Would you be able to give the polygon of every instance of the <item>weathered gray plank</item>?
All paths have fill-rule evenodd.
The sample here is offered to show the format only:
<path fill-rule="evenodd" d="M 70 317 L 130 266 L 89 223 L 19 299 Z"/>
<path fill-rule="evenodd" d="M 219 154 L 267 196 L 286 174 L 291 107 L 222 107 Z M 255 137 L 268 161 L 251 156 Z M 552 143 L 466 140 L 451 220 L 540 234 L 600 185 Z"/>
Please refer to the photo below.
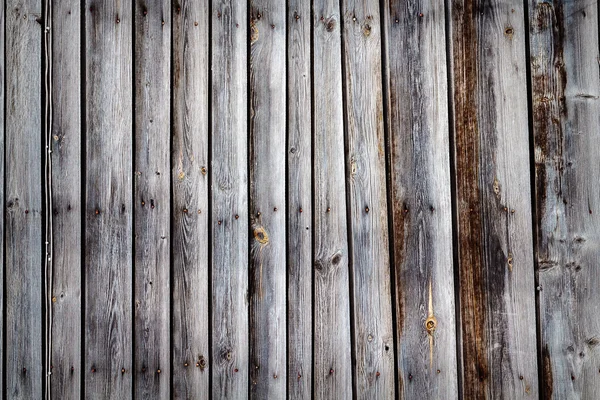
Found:
<path fill-rule="evenodd" d="M 378 0 L 349 0 L 343 2 L 343 43 L 346 132 L 346 175 L 349 204 L 350 258 L 353 285 L 350 294 L 353 298 L 353 350 L 355 387 L 357 398 L 393 398 L 395 393 L 394 362 L 388 235 L 383 113 L 380 10 Z"/>
<path fill-rule="evenodd" d="M 536 173 L 536 190 L 537 266 L 541 328 L 541 341 L 543 381 L 541 385 L 544 398 L 571 399 L 596 398 L 600 390 L 600 383 L 598 379 L 600 324 L 599 312 L 600 298 L 600 280 L 597 269 L 600 259 L 599 243 L 600 237 L 600 193 L 598 186 L 600 171 L 598 156 L 600 149 L 600 90 L 599 67 L 598 6 L 596 1 L 541 1 L 533 0 L 529 2 L 531 71 Z"/>
<path fill-rule="evenodd" d="M 347 232 L 342 88 L 340 21 L 339 2 L 331 0 L 314 0 L 313 5 L 313 34 L 314 158 L 314 280 L 313 284 L 314 304 L 313 372 L 314 394 L 315 398 L 352 398 L 352 379 L 349 294 L 349 254 Z"/>
<path fill-rule="evenodd" d="M 4 304 L 5 300 L 4 287 L 4 279 L 5 275 L 4 271 L 5 265 L 4 253 L 5 239 L 4 223 L 5 209 L 5 187 L 4 183 L 5 169 L 4 171 L 5 163 L 5 95 L 5 24 L 5 7 L 0 7 L 0 128 L 1 132 L 0 137 L 0 203 L 2 210 L 0 213 L 0 238 L 2 238 L 0 242 L 0 259 L 2 263 L 0 282 L 0 318 L 5 324 L 4 313 Z M 4 336 L 3 338 L 4 329 L 0 329 L 0 387 L 5 387 L 3 379 L 4 375 Z"/>
<path fill-rule="evenodd" d="M 311 79 L 311 2 L 307 0 L 290 0 L 287 6 L 287 97 L 288 103 L 287 114 L 288 124 L 287 173 L 288 185 L 287 212 L 288 217 L 287 232 L 288 275 L 287 284 L 287 328 L 288 336 L 287 359 L 288 372 L 287 381 L 288 399 L 303 399 L 310 398 L 312 389 L 312 249 L 312 230 L 305 227 L 312 225 L 312 150 Z M 303 213 L 297 212 L 303 207 Z"/>
<path fill-rule="evenodd" d="M 209 398 L 209 316 L 208 312 L 209 302 L 208 280 L 209 274 L 208 241 L 209 226 L 208 189 L 208 73 L 209 54 L 208 50 L 208 1 L 184 1 L 173 2 L 173 127 L 172 169 L 173 191 L 173 224 L 172 228 L 173 290 L 173 398 Z"/>
<path fill-rule="evenodd" d="M 52 199 L 52 260 L 53 284 L 51 289 L 52 311 L 52 347 L 51 358 L 52 370 L 50 391 L 52 398 L 69 399 L 80 399 L 81 389 L 81 285 L 82 245 L 81 218 L 81 177 L 82 171 L 81 148 L 82 142 L 81 107 L 81 6 L 78 1 L 71 0 L 52 3 L 51 25 L 52 89 L 51 93 L 52 109 L 52 183 L 51 187 Z"/>
<path fill-rule="evenodd" d="M 286 114 L 286 11 L 285 2 L 273 2 L 262 0 L 250 0 L 250 68 L 249 175 L 250 227 L 253 237 L 250 242 L 249 284 L 250 334 L 250 395 L 254 398 L 285 398 L 286 392 L 286 204 L 285 190 L 286 174 L 285 168 Z"/>
<path fill-rule="evenodd" d="M 211 117 L 212 125 L 211 184 L 212 214 L 212 349 L 212 395 L 213 399 L 230 398 L 248 398 L 249 357 L 248 346 L 248 259 L 249 237 L 247 156 L 248 152 L 247 83 L 248 22 L 247 3 L 230 0 L 212 1 L 211 17 L 212 21 L 212 65 Z"/>
<path fill-rule="evenodd" d="M 135 1 L 135 52 L 134 56 L 135 92 L 134 102 L 135 106 L 134 191 L 134 347 L 134 397 L 139 399 L 158 398 L 168 398 L 170 393 L 170 247 L 170 125 L 171 29 L 165 22 L 171 20 L 171 3 L 166 0 Z"/>
<path fill-rule="evenodd" d="M 43 233 L 42 228 L 42 137 L 41 80 L 42 72 L 41 49 L 42 39 L 41 2 L 37 0 L 9 1 L 5 4 L 9 16 L 6 21 L 5 65 L 6 75 L 5 155 L 5 197 L 5 281 L 6 342 L 5 355 L 6 395 L 12 399 L 42 398 L 43 368 L 42 333 L 42 278 L 41 274 Z"/>
<path fill-rule="evenodd" d="M 390 157 L 391 205 L 393 248 L 395 271 L 395 287 L 398 345 L 398 390 L 401 398 L 454 398 L 457 393 L 456 349 L 451 210 L 446 52 L 445 11 L 443 2 L 435 0 L 421 0 L 409 1 L 389 0 L 385 2 L 384 17 L 387 70 L 386 76 L 388 116 L 387 121 Z"/>
<path fill-rule="evenodd" d="M 525 39 L 523 2 L 516 0 L 473 1 L 454 0 L 451 5 L 451 41 L 452 45 L 456 188 L 456 199 L 458 223 L 459 293 L 461 327 L 462 381 L 464 398 L 536 398 L 538 394 L 533 266 L 532 251 L 532 225 L 528 152 L 529 146 L 527 104 L 525 60 Z M 415 19 L 427 17 L 416 14 Z"/>
<path fill-rule="evenodd" d="M 133 186 L 132 143 L 132 97 L 132 33 L 133 19 L 131 2 L 95 1 L 87 0 L 85 10 L 85 70 L 86 74 L 85 105 L 86 122 L 85 259 L 85 398 L 100 398 L 123 399 L 131 397 L 132 391 L 132 193 Z"/>

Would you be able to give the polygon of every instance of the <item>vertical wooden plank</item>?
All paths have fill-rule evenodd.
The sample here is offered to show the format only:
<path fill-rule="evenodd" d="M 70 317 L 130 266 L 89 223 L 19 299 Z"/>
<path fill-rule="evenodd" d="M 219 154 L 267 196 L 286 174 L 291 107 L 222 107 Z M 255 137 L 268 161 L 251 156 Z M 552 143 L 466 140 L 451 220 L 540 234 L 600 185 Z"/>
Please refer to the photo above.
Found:
<path fill-rule="evenodd" d="M 208 398 L 209 388 L 209 316 L 208 312 L 209 296 L 208 288 L 209 266 L 208 250 L 209 246 L 208 229 L 209 210 L 208 205 L 208 68 L 209 57 L 208 14 L 208 1 L 193 1 L 183 0 L 173 2 L 173 127 L 172 170 L 173 192 L 173 241 L 172 245 L 173 279 L 173 398 Z"/>
<path fill-rule="evenodd" d="M 135 104 L 134 205 L 134 305 L 134 397 L 142 399 L 153 398 L 168 398 L 170 394 L 170 239 L 170 116 L 171 28 L 166 22 L 171 20 L 171 3 L 166 0 L 136 0 L 134 13 L 135 23 L 134 44 Z"/>
<path fill-rule="evenodd" d="M 250 241 L 249 287 L 250 325 L 250 393 L 252 398 L 285 398 L 286 394 L 286 206 L 285 190 L 286 174 L 285 168 L 286 114 L 286 33 L 285 2 L 273 2 L 262 0 L 251 0 L 250 21 L 250 111 L 249 130 L 250 227 L 253 237 Z"/>
<path fill-rule="evenodd" d="M 342 9 L 343 21 L 343 49 L 345 102 L 347 167 L 346 175 L 349 204 L 350 258 L 353 286 L 350 294 L 353 298 L 354 371 L 356 396 L 360 398 L 393 398 L 395 391 L 389 252 L 383 113 L 380 10 L 378 0 L 344 0 Z"/>
<path fill-rule="evenodd" d="M 248 156 L 247 79 L 248 27 L 247 2 L 231 0 L 213 0 L 211 14 L 212 25 L 211 46 L 212 86 L 211 90 L 212 152 L 211 194 L 212 204 L 212 347 L 212 395 L 213 399 L 232 398 L 248 398 L 249 357 L 248 348 L 248 251 L 249 247 L 248 204 Z"/>
<path fill-rule="evenodd" d="M 0 319 L 4 328 L 5 296 L 4 288 L 5 268 L 5 260 L 4 256 L 5 236 L 4 222 L 6 201 L 5 182 L 5 123 L 5 64 L 6 60 L 5 53 L 5 12 L 6 2 L 0 9 L 0 127 L 1 131 L 0 138 L 0 205 L 3 209 L 0 213 L 0 248 L 0 258 L 2 265 L 0 280 Z M 0 329 L 0 387 L 4 388 L 4 336 L 4 329 Z"/>
<path fill-rule="evenodd" d="M 315 398 L 352 398 L 352 382 L 349 291 L 349 261 L 347 229 L 342 88 L 340 17 L 339 2 L 331 0 L 313 0 L 313 60 L 314 176 L 314 296 L 313 381 Z"/>
<path fill-rule="evenodd" d="M 6 344 L 5 353 L 6 395 L 12 399 L 42 398 L 43 368 L 42 333 L 42 244 L 43 240 L 42 223 L 42 138 L 41 79 L 42 75 L 41 46 L 42 41 L 41 2 L 37 0 L 6 1 L 6 12 L 10 15 L 6 21 L 6 89 L 5 154 L 9 155 L 5 161 L 6 206 L 5 223 L 5 280 Z"/>
<path fill-rule="evenodd" d="M 451 28 L 453 63 L 454 134 L 456 181 L 456 200 L 458 220 L 459 293 L 462 342 L 462 381 L 464 398 L 494 397 L 506 399 L 538 398 L 533 264 L 532 253 L 532 224 L 528 152 L 529 146 L 525 61 L 525 39 L 523 2 L 515 0 L 474 1 L 453 0 L 451 4 Z"/>
<path fill-rule="evenodd" d="M 598 289 L 600 282 L 597 271 L 600 255 L 598 244 L 600 239 L 600 204 L 598 152 L 600 148 L 600 101 L 598 11 L 597 2 L 547 1 L 529 1 L 531 72 L 536 173 L 536 188 L 537 268 L 541 327 L 542 375 L 542 393 L 545 398 L 573 399 L 596 398 L 600 390 L 598 371 L 600 356 L 598 350 L 600 323 L 598 304 L 600 300 Z"/>
<path fill-rule="evenodd" d="M 79 399 L 81 394 L 81 299 L 82 234 L 81 229 L 81 176 L 82 172 L 81 147 L 82 143 L 81 106 L 81 4 L 77 1 L 72 0 L 52 3 L 52 89 L 51 93 L 52 103 L 52 207 L 53 284 L 52 291 L 52 345 L 51 360 L 52 370 L 50 391 L 52 398 L 69 399 Z"/>
<path fill-rule="evenodd" d="M 289 0 L 287 10 L 287 112 L 288 126 L 287 171 L 288 186 L 287 211 L 288 220 L 287 229 L 288 276 L 287 281 L 287 328 L 288 336 L 287 359 L 288 373 L 287 396 L 292 399 L 305 399 L 311 397 L 312 387 L 312 257 L 312 230 L 305 227 L 312 225 L 312 164 L 311 49 L 311 2 L 307 0 Z M 303 207 L 303 213 L 297 212 Z"/>
<path fill-rule="evenodd" d="M 398 348 L 398 389 L 401 398 L 453 398 L 457 395 L 456 349 L 452 230 L 449 147 L 448 94 L 447 81 L 445 11 L 444 2 L 425 0 L 406 1 L 386 0 L 384 12 L 385 40 L 387 52 L 387 77 L 388 133 L 390 160 L 392 234 L 394 247 L 395 281 Z"/>
<path fill-rule="evenodd" d="M 86 142 L 85 283 L 85 398 L 108 398 L 121 399 L 130 398 L 132 393 L 132 225 L 132 136 L 132 97 L 132 28 L 133 24 L 132 5 L 130 1 L 121 2 L 88 0 L 85 9 L 86 55 L 85 59 L 86 81 Z"/>

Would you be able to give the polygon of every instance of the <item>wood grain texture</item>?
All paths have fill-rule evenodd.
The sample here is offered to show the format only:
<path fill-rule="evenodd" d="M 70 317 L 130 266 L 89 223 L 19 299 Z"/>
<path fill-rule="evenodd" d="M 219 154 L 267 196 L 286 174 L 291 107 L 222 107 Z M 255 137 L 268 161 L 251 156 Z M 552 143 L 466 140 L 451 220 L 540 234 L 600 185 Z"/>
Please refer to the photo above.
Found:
<path fill-rule="evenodd" d="M 4 222 L 6 202 L 5 189 L 5 106 L 5 92 L 6 88 L 5 75 L 5 7 L 0 7 L 0 131 L 0 205 L 2 209 L 0 213 L 0 248 L 0 259 L 2 263 L 2 267 L 0 281 L 0 318 L 4 327 L 5 319 L 4 320 L 5 298 L 4 290 L 5 266 L 4 250 L 5 244 L 5 235 Z M 4 329 L 0 329 L 0 387 L 4 388 Z"/>
<path fill-rule="evenodd" d="M 538 397 L 538 387 L 532 245 L 529 149 L 527 102 L 526 86 L 524 10 L 522 1 L 469 1 L 455 0 L 451 2 L 450 17 L 453 76 L 455 170 L 458 228 L 459 294 L 461 337 L 462 384 L 464 398 L 487 398 L 510 399 Z"/>
<path fill-rule="evenodd" d="M 52 398 L 69 399 L 81 399 L 81 340 L 82 330 L 81 310 L 82 224 L 81 189 L 83 168 L 81 154 L 82 144 L 81 99 L 82 80 L 81 73 L 81 4 L 76 1 L 63 1 L 53 3 L 52 14 L 52 108 L 52 206 L 53 277 L 52 298 L 52 370 L 50 391 Z"/>
<path fill-rule="evenodd" d="M 313 386 L 315 398 L 352 398 L 351 335 L 350 328 L 348 232 L 346 214 L 346 198 L 344 144 L 344 126 L 343 122 L 340 11 L 338 2 L 331 0 L 314 0 L 313 5 L 313 52 L 314 170 L 313 174 L 314 196 L 314 269 L 313 296 L 314 300 L 313 343 Z"/>
<path fill-rule="evenodd" d="M 212 150 L 211 196 L 212 202 L 212 354 L 212 395 L 213 399 L 230 398 L 248 398 L 249 357 L 248 338 L 248 254 L 249 250 L 248 181 L 248 74 L 247 70 L 248 52 L 248 22 L 247 3 L 230 0 L 221 0 L 212 2 L 211 18 L 212 22 L 211 48 L 212 84 L 211 92 Z"/>
<path fill-rule="evenodd" d="M 250 397 L 259 399 L 268 398 L 285 398 L 286 394 L 286 197 L 286 149 L 286 11 L 285 2 L 272 2 L 264 0 L 250 0 L 250 66 L 249 175 L 250 227 L 252 236 L 250 243 L 249 283 L 250 331 Z"/>
<path fill-rule="evenodd" d="M 130 1 L 121 2 L 88 0 L 85 7 L 85 71 L 86 75 L 85 104 L 86 123 L 85 254 L 85 397 L 92 399 L 108 398 L 121 399 L 131 398 L 133 377 L 132 364 L 132 258 L 132 197 L 133 181 L 132 148 L 133 136 L 132 125 L 133 73 L 132 54 L 133 24 L 132 5 Z"/>
<path fill-rule="evenodd" d="M 42 220 L 42 167 L 43 161 L 41 91 L 42 63 L 41 58 L 42 28 L 39 22 L 41 15 L 41 2 L 34 0 L 24 1 L 9 1 L 5 3 L 7 15 L 5 30 L 6 105 L 5 112 L 5 154 L 10 155 L 5 161 L 5 253 L 4 271 L 5 275 L 5 368 L 5 392 L 7 397 L 13 399 L 42 398 L 43 366 L 42 335 L 42 282 L 41 268 L 43 264 L 42 245 L 43 241 Z"/>
<path fill-rule="evenodd" d="M 172 261 L 173 303 L 172 307 L 173 361 L 173 398 L 188 398 L 206 399 L 209 395 L 209 283 L 209 228 L 208 224 L 210 212 L 208 198 L 209 194 L 208 89 L 209 60 L 208 45 L 208 1 L 186 1 L 173 2 L 173 67 L 172 110 L 173 114 L 172 139 L 172 183 L 173 190 Z"/>
<path fill-rule="evenodd" d="M 135 142 L 134 155 L 134 292 L 134 397 L 140 399 L 170 397 L 170 325 L 170 215 L 170 124 L 171 28 L 161 21 L 171 21 L 171 3 L 166 0 L 137 0 L 135 4 L 134 61 L 134 110 L 135 114 L 134 137 Z"/>
<path fill-rule="evenodd" d="M 287 357 L 288 375 L 287 394 L 289 399 L 305 399 L 311 397 L 312 385 L 312 241 L 313 230 L 305 228 L 312 225 L 312 170 L 311 53 L 311 2 L 306 0 L 292 0 L 288 2 L 287 15 L 287 99 L 288 103 L 287 114 L 288 125 L 287 172 L 288 186 L 287 209 L 288 220 L 287 229 L 287 261 L 288 265 L 287 294 L 287 328 L 288 336 Z M 303 213 L 298 211 L 303 207 Z"/>
<path fill-rule="evenodd" d="M 443 2 L 426 0 L 407 1 L 389 0 L 385 4 L 384 18 L 387 67 L 387 121 L 391 169 L 390 180 L 393 250 L 395 269 L 395 288 L 398 348 L 398 390 L 401 398 L 454 398 L 458 391 L 456 349 L 451 200 L 450 181 L 448 99 L 446 56 L 445 8 Z"/>
<path fill-rule="evenodd" d="M 543 397 L 559 399 L 581 399 L 598 397 L 600 383 L 598 379 L 600 324 L 599 312 L 600 294 L 597 289 L 600 285 L 597 268 L 600 260 L 600 192 L 597 184 L 600 174 L 598 155 L 600 148 L 600 99 L 598 13 L 597 1 L 539 1 L 529 1 L 531 71 L 536 183 L 537 274 L 538 278 L 541 333 Z"/>
<path fill-rule="evenodd" d="M 346 150 L 346 177 L 349 203 L 350 255 L 353 307 L 353 343 L 354 375 L 357 398 L 393 398 L 395 393 L 394 361 L 388 228 L 383 114 L 381 32 L 379 2 L 375 0 L 346 0 L 342 2 L 343 28 L 343 49 L 345 102 Z"/>

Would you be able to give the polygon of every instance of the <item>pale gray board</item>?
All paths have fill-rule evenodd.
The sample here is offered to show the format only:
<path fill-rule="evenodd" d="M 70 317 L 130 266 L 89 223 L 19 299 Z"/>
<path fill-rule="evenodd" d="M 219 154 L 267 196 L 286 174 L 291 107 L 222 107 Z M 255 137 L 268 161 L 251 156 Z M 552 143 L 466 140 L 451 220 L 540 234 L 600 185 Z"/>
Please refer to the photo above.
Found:
<path fill-rule="evenodd" d="M 538 397 L 535 297 L 534 284 L 527 92 L 525 43 L 526 39 L 524 7 L 521 0 L 466 1 L 456 0 L 449 5 L 449 18 L 452 67 L 457 233 L 459 303 L 461 379 L 464 398 L 522 399 Z M 416 12 L 415 20 L 427 17 Z"/>
<path fill-rule="evenodd" d="M 5 7 L 0 7 L 0 127 L 1 131 L 0 138 L 0 205 L 3 209 L 0 213 L 0 238 L 2 238 L 0 242 L 0 260 L 3 264 L 0 280 L 0 317 L 4 324 L 4 303 L 5 299 L 4 290 L 4 250 L 5 242 L 4 219 L 6 210 L 4 177 L 5 155 L 5 95 L 5 11 Z M 3 335 L 4 329 L 0 329 L 0 387 L 4 387 L 3 379 L 4 375 L 3 369 L 4 367 L 4 340 Z"/>
<path fill-rule="evenodd" d="M 314 173 L 314 271 L 313 294 L 314 302 L 313 373 L 314 397 L 352 399 L 352 379 L 349 289 L 349 256 L 346 205 L 343 108 L 342 99 L 342 70 L 340 16 L 339 2 L 331 0 L 314 0 L 313 5 L 313 51 Z"/>
<path fill-rule="evenodd" d="M 173 23 L 172 110 L 173 114 L 171 167 L 172 171 L 172 216 L 172 287 L 173 398 L 184 398 L 207 399 L 209 395 L 209 366 L 210 362 L 209 351 L 209 262 L 209 169 L 208 108 L 209 90 L 208 82 L 209 70 L 208 1 L 185 1 L 173 2 Z M 164 16 L 167 27 L 170 22 Z"/>
<path fill-rule="evenodd" d="M 139 399 L 160 398 L 164 399 L 170 396 L 171 349 L 170 344 L 170 216 L 170 161 L 171 27 L 171 2 L 167 0 L 149 0 L 142 2 L 136 0 L 134 14 L 134 106 L 135 123 L 134 128 L 134 257 L 134 397 Z"/>
<path fill-rule="evenodd" d="M 287 207 L 287 269 L 288 273 L 287 284 L 287 321 L 288 341 L 287 356 L 288 374 L 287 381 L 288 399 L 303 399 L 310 398 L 312 390 L 312 280 L 313 273 L 312 252 L 312 240 L 314 229 L 312 229 L 312 171 L 311 56 L 311 0 L 289 0 L 287 12 L 287 111 L 288 128 L 287 169 L 288 188 Z M 303 213 L 298 211 L 303 207 Z"/>
<path fill-rule="evenodd" d="M 211 119 L 212 123 L 211 136 L 211 194 L 212 216 L 211 234 L 212 246 L 212 383 L 212 398 L 248 398 L 249 363 L 248 332 L 248 251 L 249 247 L 248 206 L 248 85 L 247 68 L 249 43 L 247 1 L 221 0 L 212 2 L 211 19 L 211 48 L 212 60 Z"/>
<path fill-rule="evenodd" d="M 379 0 L 347 0 L 342 2 L 343 27 L 343 67 L 346 156 L 346 177 L 348 196 L 350 259 L 352 283 L 350 295 L 353 299 L 353 355 L 354 381 L 357 398 L 393 398 L 395 394 L 394 355 L 388 229 L 382 82 L 381 25 Z M 316 213 L 327 212 L 317 207 Z"/>
<path fill-rule="evenodd" d="M 384 37 L 387 65 L 386 82 L 387 122 L 390 163 L 391 229 L 395 275 L 394 281 L 398 364 L 397 364 L 399 398 L 454 398 L 458 392 L 456 348 L 454 289 L 449 144 L 448 99 L 446 57 L 445 7 L 442 1 L 428 0 L 412 2 L 387 0 L 384 9 Z M 434 323 L 428 330 L 426 322 Z"/>
<path fill-rule="evenodd" d="M 268 0 L 250 0 L 250 24 L 249 95 L 250 99 L 249 174 L 250 227 L 249 302 L 250 394 L 250 398 L 286 398 L 286 213 L 286 149 L 286 2 L 272 2 Z"/>
<path fill-rule="evenodd" d="M 81 399 L 81 359 L 82 327 L 81 308 L 82 282 L 81 278 L 82 258 L 82 221 L 81 191 L 83 166 L 81 156 L 82 143 L 81 100 L 82 79 L 81 74 L 81 5 L 79 1 L 69 0 L 52 3 L 51 35 L 52 39 L 51 57 L 52 61 L 52 136 L 51 140 L 52 154 L 51 160 L 52 166 L 52 256 L 53 284 L 51 290 L 52 320 L 52 339 L 50 393 L 53 399 Z"/>
<path fill-rule="evenodd" d="M 85 196 L 85 334 L 84 396 L 91 399 L 131 399 L 133 382 L 132 359 L 133 344 L 132 331 L 132 249 L 133 239 L 132 226 L 133 156 L 132 152 L 133 132 L 132 127 L 133 73 L 132 52 L 133 18 L 131 1 L 116 3 L 110 0 L 85 2 L 85 71 L 86 75 L 85 98 L 86 153 L 85 168 L 86 179 Z"/>
<path fill-rule="evenodd" d="M 600 381 L 598 377 L 600 333 L 600 278 L 597 271 L 600 260 L 600 193 L 598 183 L 600 176 L 600 100 L 598 14 L 597 1 L 562 1 L 546 2 L 531 0 L 529 4 L 532 106 L 536 181 L 536 219 L 537 247 L 536 251 L 541 339 L 541 394 L 544 398 L 567 399 L 584 399 L 597 397 L 600 392 Z"/>

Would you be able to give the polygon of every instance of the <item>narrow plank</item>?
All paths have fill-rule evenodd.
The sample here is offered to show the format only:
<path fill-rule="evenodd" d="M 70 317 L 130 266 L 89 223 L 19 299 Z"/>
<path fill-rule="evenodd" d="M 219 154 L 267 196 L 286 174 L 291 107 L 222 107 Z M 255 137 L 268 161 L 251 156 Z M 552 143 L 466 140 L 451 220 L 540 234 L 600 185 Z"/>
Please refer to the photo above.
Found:
<path fill-rule="evenodd" d="M 52 346 L 51 359 L 52 369 L 50 393 L 53 398 L 68 399 L 81 399 L 81 340 L 72 340 L 81 337 L 81 267 L 82 263 L 81 198 L 82 170 L 81 149 L 82 141 L 81 108 L 81 6 L 78 1 L 70 0 L 52 3 L 52 82 L 51 96 L 52 100 L 52 209 L 53 285 L 51 289 L 52 299 Z"/>
<path fill-rule="evenodd" d="M 305 226 L 312 224 L 312 123 L 311 100 L 311 2 L 306 0 L 292 0 L 288 2 L 287 15 L 287 117 L 288 121 L 287 176 L 288 183 L 287 214 L 288 219 L 287 228 L 287 277 L 287 330 L 288 334 L 287 353 L 288 380 L 287 393 L 289 399 L 305 399 L 311 397 L 312 385 L 312 231 Z M 303 214 L 297 211 L 303 207 Z"/>
<path fill-rule="evenodd" d="M 599 20 L 597 1 L 541 1 L 533 0 L 529 2 L 531 71 L 536 174 L 536 219 L 537 245 L 536 254 L 541 327 L 542 377 L 541 387 L 545 398 L 572 399 L 595 398 L 600 391 L 600 383 L 598 379 L 600 323 L 599 313 L 600 295 L 597 289 L 600 285 L 597 269 L 600 259 L 599 243 L 600 239 L 600 193 L 597 183 L 600 178 L 598 155 L 600 148 L 600 81 L 598 72 L 599 48 L 598 26 Z"/>
<path fill-rule="evenodd" d="M 445 10 L 443 2 L 426 0 L 409 1 L 386 0 L 384 17 L 387 70 L 386 74 L 388 117 L 387 121 L 390 158 L 391 221 L 395 270 L 396 326 L 398 345 L 398 391 L 401 398 L 452 398 L 457 396 L 456 346 L 451 203 L 449 147 L 448 96 L 447 80 Z"/>
<path fill-rule="evenodd" d="M 350 260 L 352 278 L 353 316 L 353 353 L 356 394 L 357 398 L 393 398 L 395 393 L 394 361 L 388 229 L 383 113 L 381 41 L 380 13 L 379 2 L 375 0 L 348 0 L 342 2 L 343 28 L 343 48 L 346 131 L 346 175 L 349 204 Z"/>
<path fill-rule="evenodd" d="M 342 88 L 340 16 L 339 2 L 331 0 L 314 0 L 313 5 L 313 59 L 314 177 L 314 269 L 313 296 L 314 300 L 313 321 L 313 374 L 314 396 L 318 398 L 352 398 L 352 383 L 349 287 L 349 254 L 347 230 Z"/>
<path fill-rule="evenodd" d="M 85 398 L 130 399 L 132 392 L 132 258 L 132 203 L 133 175 L 132 152 L 133 133 L 132 129 L 133 69 L 132 59 L 133 19 L 131 2 L 96 1 L 88 0 L 85 6 L 85 71 L 86 75 L 85 108 L 86 127 L 85 246 Z"/>
<path fill-rule="evenodd" d="M 528 151 L 529 147 L 527 105 L 526 85 L 525 35 L 523 3 L 517 0 L 471 1 L 453 0 L 450 19 L 453 73 L 455 177 L 458 226 L 459 295 L 461 336 L 462 385 L 465 398 L 495 398 L 510 399 L 538 397 L 534 287 L 532 247 L 532 224 Z"/>
<path fill-rule="evenodd" d="M 173 206 L 172 247 L 173 274 L 172 278 L 173 364 L 173 398 L 207 399 L 209 392 L 209 290 L 208 286 L 209 270 L 209 230 L 208 223 L 209 217 L 208 198 L 209 192 L 208 107 L 208 65 L 209 61 L 208 44 L 208 1 L 185 1 L 173 2 L 173 66 L 172 111 L 173 115 L 172 138 L 172 202 Z M 167 27 L 169 21 L 163 18 Z"/>
<path fill-rule="evenodd" d="M 4 277 L 5 279 L 4 267 L 5 263 L 4 252 L 5 241 L 4 237 L 5 233 L 4 223 L 6 199 L 5 186 L 5 114 L 5 59 L 5 6 L 0 8 L 0 127 L 1 131 L 0 138 L 0 203 L 2 210 L 0 213 L 0 237 L 3 238 L 0 242 L 0 258 L 3 266 L 0 278 L 0 318 L 4 326 L 5 321 L 4 316 L 5 308 Z M 4 339 L 4 329 L 0 329 L 0 387 L 4 388 Z"/>
<path fill-rule="evenodd" d="M 171 31 L 170 26 L 161 22 L 171 20 L 171 3 L 166 0 L 135 1 L 134 19 L 135 23 L 134 41 L 135 45 L 134 64 L 135 84 L 134 110 L 135 114 L 134 181 L 134 347 L 134 397 L 139 399 L 158 398 L 169 398 L 170 394 L 170 233 L 170 113 Z"/>
<path fill-rule="evenodd" d="M 5 129 L 5 154 L 10 156 L 5 160 L 5 252 L 4 272 L 5 276 L 5 307 L 6 317 L 5 358 L 6 396 L 12 399 L 42 398 L 43 370 L 42 331 L 42 282 L 41 267 L 43 262 L 42 247 L 43 240 L 42 221 L 42 167 L 43 161 L 41 91 L 42 64 L 41 55 L 42 34 L 41 17 L 41 1 L 36 0 L 6 1 L 6 11 L 11 16 L 6 20 L 5 33 L 6 102 Z"/>
<path fill-rule="evenodd" d="M 247 3 L 233 0 L 212 1 L 211 20 L 211 64 L 212 68 L 211 109 L 212 132 L 211 151 L 212 166 L 211 181 L 212 221 L 211 229 L 212 247 L 212 384 L 212 399 L 233 398 L 243 399 L 248 397 L 249 358 L 248 345 L 248 253 L 249 249 L 248 202 L 248 121 L 247 114 L 248 106 L 247 65 L 248 41 L 247 32 L 248 26 Z"/>

